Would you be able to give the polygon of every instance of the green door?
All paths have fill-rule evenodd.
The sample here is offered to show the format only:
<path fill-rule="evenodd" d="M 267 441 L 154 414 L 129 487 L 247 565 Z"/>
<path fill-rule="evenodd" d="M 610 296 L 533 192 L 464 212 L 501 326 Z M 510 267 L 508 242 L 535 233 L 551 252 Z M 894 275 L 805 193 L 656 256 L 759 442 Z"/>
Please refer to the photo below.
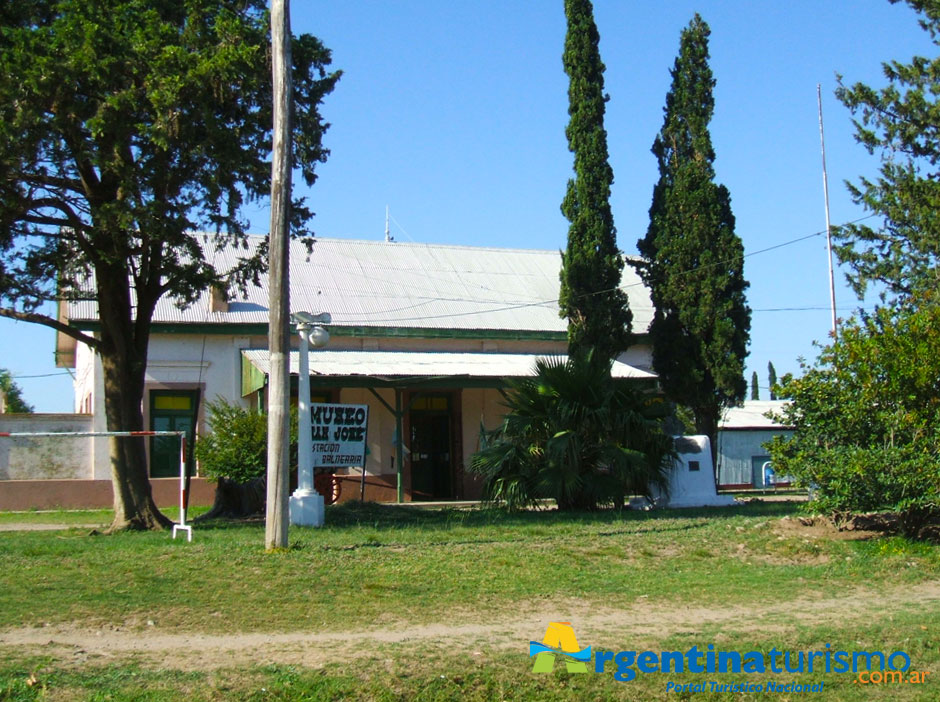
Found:
<path fill-rule="evenodd" d="M 194 464 L 192 446 L 195 433 L 199 391 L 150 391 L 150 428 L 154 431 L 186 431 L 187 453 L 187 471 L 191 476 L 194 472 Z M 152 437 L 151 442 L 151 465 L 150 474 L 152 478 L 167 477 L 178 477 L 180 473 L 180 450 L 179 439 L 173 435 L 169 437 Z"/>

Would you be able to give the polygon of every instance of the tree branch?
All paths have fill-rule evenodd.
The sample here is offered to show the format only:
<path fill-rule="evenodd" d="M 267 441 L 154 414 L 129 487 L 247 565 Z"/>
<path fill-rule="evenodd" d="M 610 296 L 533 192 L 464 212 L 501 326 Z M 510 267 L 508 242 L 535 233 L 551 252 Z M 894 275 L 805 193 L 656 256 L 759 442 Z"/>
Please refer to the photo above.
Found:
<path fill-rule="evenodd" d="M 56 218 L 38 214 L 38 210 L 47 209 L 51 209 L 59 211 L 64 215 L 66 219 L 62 226 L 66 226 L 76 229 L 84 229 L 87 225 L 77 214 L 67 201 L 59 198 L 48 197 L 46 198 L 32 198 L 24 203 L 24 219 L 33 218 L 42 218 L 57 222 Z M 29 212 L 36 212 L 37 214 L 29 214 Z"/>
<path fill-rule="evenodd" d="M 72 227 L 72 222 L 67 218 L 57 218 L 48 216 L 32 215 L 25 215 L 18 218 L 23 222 L 37 225 L 59 227 Z"/>
<path fill-rule="evenodd" d="M 84 195 L 85 193 L 80 180 L 44 174 L 39 174 L 32 172 L 25 171 L 16 173 L 16 177 L 22 182 L 47 188 L 59 188 L 71 191 L 79 195 Z"/>
<path fill-rule="evenodd" d="M 61 333 L 65 334 L 90 347 L 96 349 L 100 347 L 100 341 L 94 337 L 86 334 L 77 329 L 45 315 L 37 313 L 21 312 L 5 308 L 0 308 L 0 316 L 16 320 L 39 324 L 50 327 Z"/>

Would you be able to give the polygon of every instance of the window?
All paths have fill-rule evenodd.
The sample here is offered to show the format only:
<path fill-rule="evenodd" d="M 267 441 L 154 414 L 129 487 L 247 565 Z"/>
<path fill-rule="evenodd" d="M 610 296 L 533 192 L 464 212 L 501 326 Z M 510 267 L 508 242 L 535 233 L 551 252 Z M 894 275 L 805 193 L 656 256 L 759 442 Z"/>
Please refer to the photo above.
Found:
<path fill-rule="evenodd" d="M 448 411 L 450 407 L 450 397 L 446 395 L 431 395 L 418 397 L 411 402 L 410 409 L 418 411 Z"/>

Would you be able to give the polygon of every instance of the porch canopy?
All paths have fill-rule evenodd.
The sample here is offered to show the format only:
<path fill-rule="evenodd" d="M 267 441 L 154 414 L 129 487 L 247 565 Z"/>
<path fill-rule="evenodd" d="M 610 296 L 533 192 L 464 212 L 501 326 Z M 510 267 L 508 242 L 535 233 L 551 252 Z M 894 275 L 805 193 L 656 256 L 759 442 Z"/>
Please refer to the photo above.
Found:
<path fill-rule="evenodd" d="M 412 404 L 420 393 L 448 387 L 479 387 L 502 388 L 507 378 L 533 376 L 537 358 L 567 358 L 545 354 L 466 352 L 350 350 L 312 350 L 309 359 L 311 386 L 332 387 L 358 387 L 367 389 L 396 419 L 396 436 L 404 436 L 403 419 L 410 406 L 403 401 L 404 391 L 409 388 L 417 392 L 411 399 Z M 265 349 L 242 350 L 242 395 L 246 396 L 263 387 L 270 372 L 269 352 Z M 653 373 L 636 368 L 619 359 L 612 364 L 612 377 L 629 378 L 650 384 L 658 377 Z M 398 503 L 403 501 L 402 469 L 404 458 L 404 444 L 399 441 L 395 443 L 396 459 L 396 489 Z M 290 351 L 290 374 L 295 377 L 299 371 L 299 351 Z M 394 404 L 385 400 L 378 392 L 381 387 L 394 390 Z"/>
<path fill-rule="evenodd" d="M 342 379 L 342 387 L 399 387 L 409 384 L 427 386 L 436 384 L 487 387 L 500 387 L 504 378 L 533 376 L 537 358 L 567 358 L 545 354 L 467 352 L 348 350 L 313 350 L 310 354 L 310 372 L 312 384 L 336 384 L 336 379 Z M 270 370 L 269 355 L 267 349 L 243 350 L 242 394 L 246 395 L 261 387 Z M 613 378 L 627 378 L 639 380 L 654 380 L 657 376 L 653 373 L 639 369 L 618 359 L 613 364 L 611 373 Z M 290 374 L 297 375 L 299 367 L 299 351 L 290 351 Z"/>

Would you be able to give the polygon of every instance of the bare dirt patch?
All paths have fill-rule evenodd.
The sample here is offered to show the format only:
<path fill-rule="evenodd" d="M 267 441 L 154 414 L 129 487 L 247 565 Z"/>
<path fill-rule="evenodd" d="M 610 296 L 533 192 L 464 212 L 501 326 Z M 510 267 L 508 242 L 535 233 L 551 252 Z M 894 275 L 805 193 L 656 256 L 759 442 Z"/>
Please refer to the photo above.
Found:
<path fill-rule="evenodd" d="M 774 522 L 772 528 L 777 534 L 786 537 L 792 536 L 815 540 L 867 540 L 880 536 L 880 532 L 863 522 L 838 525 L 829 518 L 822 515 L 813 515 L 798 517 L 786 516 Z"/>
<path fill-rule="evenodd" d="M 774 528 L 781 533 L 798 533 L 805 538 L 840 540 L 865 540 L 884 535 L 898 535 L 904 533 L 904 526 L 899 514 L 887 512 L 847 514 L 831 517 L 823 515 L 810 515 L 799 517 L 783 517 Z M 940 517 L 935 516 L 919 526 L 917 537 L 921 540 L 940 543 Z"/>
<path fill-rule="evenodd" d="M 317 667 L 327 663 L 378 656 L 382 650 L 424 648 L 444 650 L 457 648 L 471 652 L 525 647 L 527 640 L 540 638 L 548 621 L 573 621 L 580 636 L 599 644 L 621 645 L 657 641 L 676 633 L 695 632 L 712 625 L 744 633 L 754 631 L 786 631 L 801 623 L 831 622 L 840 625 L 866 617 L 875 594 L 863 587 L 837 595 L 757 606 L 677 607 L 669 602 L 640 597 L 630 608 L 597 608 L 596 603 L 574 599 L 544 604 L 504 621 L 475 621 L 471 612 L 449 616 L 447 621 L 421 626 L 396 626 L 383 629 L 322 633 L 314 631 L 280 632 L 249 632 L 221 635 L 199 633 L 167 634 L 153 626 L 142 632 L 117 628 L 90 630 L 79 626 L 22 628 L 0 632 L 0 649 L 55 657 L 60 664 L 79 666 L 133 661 L 148 667 L 188 670 L 208 670 L 248 665 L 287 664 Z M 881 614 L 916 607 L 940 607 L 940 582 L 929 582 L 878 593 Z"/>

